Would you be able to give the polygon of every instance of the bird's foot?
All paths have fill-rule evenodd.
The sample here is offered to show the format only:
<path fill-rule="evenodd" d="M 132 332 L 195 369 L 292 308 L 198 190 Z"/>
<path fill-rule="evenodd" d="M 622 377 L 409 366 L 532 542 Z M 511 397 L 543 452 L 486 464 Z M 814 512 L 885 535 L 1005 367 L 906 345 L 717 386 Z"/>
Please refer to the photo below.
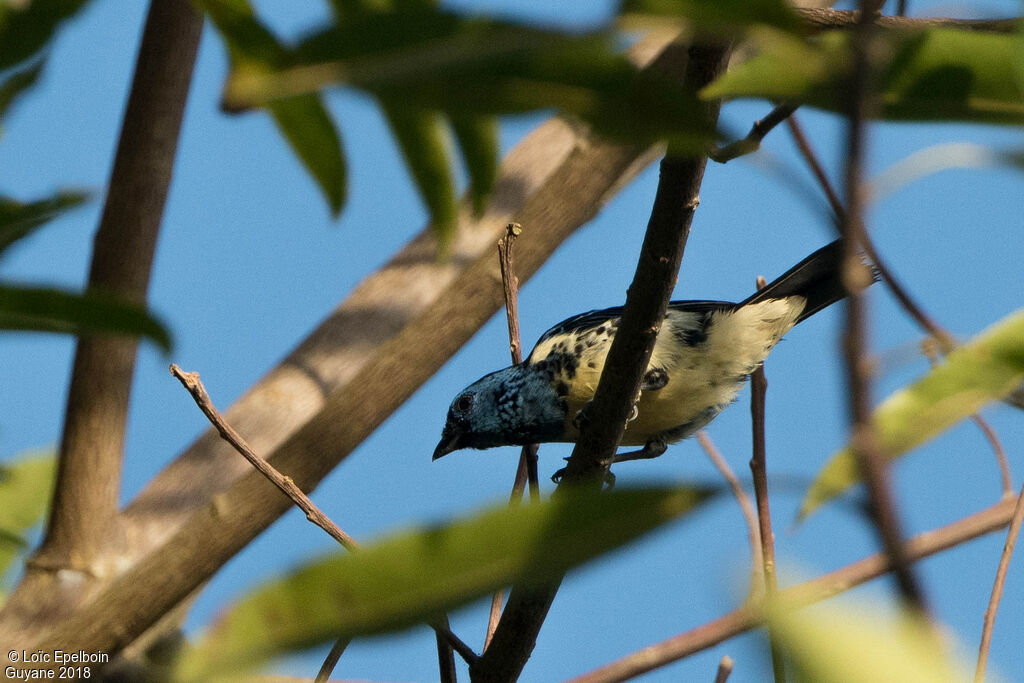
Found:
<path fill-rule="evenodd" d="M 615 475 L 609 469 L 605 469 L 603 476 L 603 482 L 606 486 L 607 490 L 611 490 L 614 486 L 616 481 Z M 568 469 L 564 467 L 556 471 L 551 477 L 552 482 L 559 484 Z M 564 460 L 569 461 L 568 456 Z"/>

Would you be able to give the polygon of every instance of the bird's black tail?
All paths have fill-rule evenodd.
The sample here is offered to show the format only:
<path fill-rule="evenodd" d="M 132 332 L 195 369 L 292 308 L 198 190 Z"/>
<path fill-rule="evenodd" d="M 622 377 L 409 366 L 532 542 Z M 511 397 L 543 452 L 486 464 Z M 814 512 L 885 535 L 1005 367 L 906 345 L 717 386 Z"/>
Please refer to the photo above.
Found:
<path fill-rule="evenodd" d="M 841 242 L 837 240 L 811 254 L 775 280 L 740 304 L 740 306 L 768 299 L 774 299 L 797 295 L 807 299 L 807 304 L 797 320 L 799 322 L 828 306 L 844 298 L 848 294 L 842 282 L 842 264 L 843 250 Z M 878 278 L 874 269 L 865 264 L 871 271 L 872 282 Z"/>

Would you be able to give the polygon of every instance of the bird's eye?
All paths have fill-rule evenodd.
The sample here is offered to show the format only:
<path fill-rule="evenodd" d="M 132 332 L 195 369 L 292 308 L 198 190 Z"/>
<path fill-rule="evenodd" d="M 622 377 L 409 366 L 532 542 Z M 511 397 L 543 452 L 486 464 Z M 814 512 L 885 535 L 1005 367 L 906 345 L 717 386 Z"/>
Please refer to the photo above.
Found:
<path fill-rule="evenodd" d="M 467 393 L 458 397 L 454 404 L 455 410 L 460 413 L 466 413 L 473 407 L 474 398 L 472 394 Z"/>

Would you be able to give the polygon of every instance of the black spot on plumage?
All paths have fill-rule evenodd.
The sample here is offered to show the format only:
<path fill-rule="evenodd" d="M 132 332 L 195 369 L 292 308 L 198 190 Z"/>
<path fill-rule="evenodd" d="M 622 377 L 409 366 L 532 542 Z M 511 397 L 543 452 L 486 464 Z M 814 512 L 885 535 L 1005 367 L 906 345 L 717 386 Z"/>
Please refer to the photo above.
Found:
<path fill-rule="evenodd" d="M 569 385 L 563 381 L 561 381 L 556 384 L 555 388 L 557 396 L 562 397 L 568 395 L 569 391 Z"/>
<path fill-rule="evenodd" d="M 574 347 L 574 351 L 575 355 L 579 356 L 583 354 L 584 349 L 584 345 L 581 343 L 576 343 Z"/>
<path fill-rule="evenodd" d="M 595 329 L 595 334 L 600 336 L 604 334 L 606 330 L 606 326 L 602 325 Z"/>
<path fill-rule="evenodd" d="M 645 391 L 655 391 L 660 389 L 667 385 L 669 381 L 669 376 L 665 369 L 661 368 L 652 368 L 645 373 L 641 386 L 641 389 Z"/>
<path fill-rule="evenodd" d="M 706 342 L 708 337 L 708 328 L 712 311 L 708 310 L 694 311 L 691 325 L 685 326 L 672 324 L 671 328 L 672 334 L 680 343 L 690 347 L 697 346 Z"/>

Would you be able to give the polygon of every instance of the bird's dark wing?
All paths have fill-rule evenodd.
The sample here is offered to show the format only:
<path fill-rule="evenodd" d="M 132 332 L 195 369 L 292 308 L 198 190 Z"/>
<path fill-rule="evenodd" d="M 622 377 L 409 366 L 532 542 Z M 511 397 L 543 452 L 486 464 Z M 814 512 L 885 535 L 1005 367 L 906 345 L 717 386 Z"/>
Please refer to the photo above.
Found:
<path fill-rule="evenodd" d="M 610 321 L 610 327 L 617 328 L 622 312 L 622 306 L 617 306 L 604 309 L 597 309 L 575 315 L 560 322 L 543 333 L 534 346 L 535 348 L 545 342 L 555 337 L 572 334 L 577 335 L 581 332 L 598 327 Z M 730 309 L 736 305 L 730 302 L 706 300 L 684 300 L 669 302 L 669 310 L 683 312 L 704 313 Z"/>

